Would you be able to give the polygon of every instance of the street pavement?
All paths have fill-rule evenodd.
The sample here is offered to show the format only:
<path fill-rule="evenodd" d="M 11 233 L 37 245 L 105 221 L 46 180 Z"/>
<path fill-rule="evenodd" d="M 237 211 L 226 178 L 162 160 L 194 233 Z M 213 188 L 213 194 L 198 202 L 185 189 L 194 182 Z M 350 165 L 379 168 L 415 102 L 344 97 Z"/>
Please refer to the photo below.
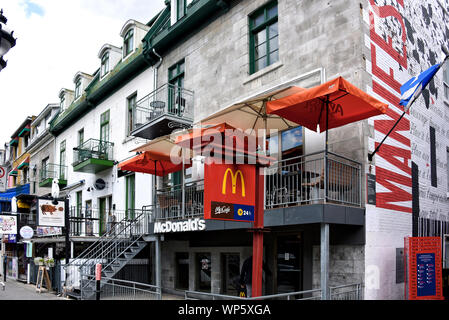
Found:
<path fill-rule="evenodd" d="M 48 293 L 44 288 L 40 294 L 36 289 L 35 285 L 31 285 L 14 280 L 8 279 L 5 283 L 5 288 L 0 282 L 0 301 L 9 300 L 69 300 L 65 298 L 59 297 L 53 293 Z"/>

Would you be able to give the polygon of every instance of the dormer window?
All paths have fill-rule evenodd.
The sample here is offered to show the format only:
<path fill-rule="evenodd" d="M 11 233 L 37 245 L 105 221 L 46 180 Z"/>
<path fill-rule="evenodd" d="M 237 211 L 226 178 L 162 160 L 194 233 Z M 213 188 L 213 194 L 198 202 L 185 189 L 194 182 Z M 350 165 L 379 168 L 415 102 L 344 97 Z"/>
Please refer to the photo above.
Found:
<path fill-rule="evenodd" d="M 127 56 L 133 51 L 134 47 L 134 29 L 130 29 L 126 34 L 124 38 L 124 54 L 125 58 Z"/>
<path fill-rule="evenodd" d="M 65 102 L 65 95 L 63 94 L 61 94 L 60 99 L 60 108 L 62 112 L 64 110 Z"/>
<path fill-rule="evenodd" d="M 75 89 L 75 100 L 79 98 L 81 95 L 81 78 L 78 78 L 76 82 Z"/>
<path fill-rule="evenodd" d="M 101 61 L 101 77 L 104 77 L 109 71 L 109 53 L 105 53 L 102 58 Z"/>

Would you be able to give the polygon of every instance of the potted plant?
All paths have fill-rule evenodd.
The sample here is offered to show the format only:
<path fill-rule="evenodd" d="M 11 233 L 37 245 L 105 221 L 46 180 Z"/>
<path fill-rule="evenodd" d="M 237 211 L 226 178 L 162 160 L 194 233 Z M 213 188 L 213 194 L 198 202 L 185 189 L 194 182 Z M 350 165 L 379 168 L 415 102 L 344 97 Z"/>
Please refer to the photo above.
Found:
<path fill-rule="evenodd" d="M 34 261 L 35 265 L 39 265 L 40 266 L 44 265 L 44 259 L 41 257 L 37 257 L 33 259 L 35 260 Z"/>
<path fill-rule="evenodd" d="M 44 262 L 47 267 L 54 267 L 55 263 L 54 259 L 52 258 L 45 258 Z"/>

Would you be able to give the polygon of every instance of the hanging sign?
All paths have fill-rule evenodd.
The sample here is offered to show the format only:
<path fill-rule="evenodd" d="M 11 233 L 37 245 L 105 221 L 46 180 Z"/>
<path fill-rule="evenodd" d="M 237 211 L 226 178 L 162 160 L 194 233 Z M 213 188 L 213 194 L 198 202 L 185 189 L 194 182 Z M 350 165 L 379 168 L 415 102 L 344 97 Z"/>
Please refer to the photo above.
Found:
<path fill-rule="evenodd" d="M 49 200 L 39 199 L 38 202 L 38 226 L 59 227 L 65 227 L 65 213 L 64 209 L 65 205 L 64 201 L 58 201 L 57 205 L 53 204 L 53 200 Z"/>
<path fill-rule="evenodd" d="M 238 165 L 234 164 L 224 164 L 206 163 L 204 177 L 205 177 L 204 214 L 205 219 L 240 221 L 244 221 L 253 222 L 255 215 L 256 191 L 255 180 L 256 182 L 256 166 L 247 164 Z"/>
<path fill-rule="evenodd" d="M 34 234 L 34 230 L 32 228 L 28 226 L 25 226 L 21 228 L 19 233 L 23 239 L 30 239 L 32 238 Z"/>
<path fill-rule="evenodd" d="M 7 235 L 13 234 L 17 234 L 17 218 L 16 216 L 6 215 L 0 215 L 0 234 Z"/>

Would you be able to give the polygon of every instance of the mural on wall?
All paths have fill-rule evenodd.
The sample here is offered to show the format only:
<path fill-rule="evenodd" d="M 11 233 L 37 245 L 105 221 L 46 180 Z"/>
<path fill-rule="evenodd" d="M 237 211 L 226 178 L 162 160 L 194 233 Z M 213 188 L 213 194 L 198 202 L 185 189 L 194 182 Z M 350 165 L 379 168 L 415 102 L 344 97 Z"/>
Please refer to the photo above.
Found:
<path fill-rule="evenodd" d="M 446 221 L 449 208 L 447 197 L 448 188 L 447 173 L 447 147 L 449 147 L 449 106 L 445 105 L 443 97 L 442 71 L 441 70 L 405 116 L 380 149 L 376 158 L 375 169 L 377 181 L 377 207 L 402 212 L 412 213 L 412 205 L 411 161 L 415 162 L 419 167 L 420 201 L 420 215 Z M 449 7 L 449 0 L 418 1 L 404 0 L 368 0 L 369 6 L 365 13 L 365 19 L 369 24 L 369 31 L 365 42 L 371 53 L 371 61 L 367 62 L 367 70 L 372 74 L 372 83 L 369 89 L 373 94 L 390 104 L 389 113 L 384 116 L 376 117 L 373 121 L 376 147 L 403 112 L 403 108 L 399 106 L 401 85 L 431 66 L 441 62 L 444 57 L 440 47 L 443 43 L 449 48 L 449 17 L 441 6 Z M 436 136 L 435 151 L 437 160 L 431 164 L 430 127 L 435 128 Z M 431 166 L 436 166 L 436 187 L 431 184 Z"/>

